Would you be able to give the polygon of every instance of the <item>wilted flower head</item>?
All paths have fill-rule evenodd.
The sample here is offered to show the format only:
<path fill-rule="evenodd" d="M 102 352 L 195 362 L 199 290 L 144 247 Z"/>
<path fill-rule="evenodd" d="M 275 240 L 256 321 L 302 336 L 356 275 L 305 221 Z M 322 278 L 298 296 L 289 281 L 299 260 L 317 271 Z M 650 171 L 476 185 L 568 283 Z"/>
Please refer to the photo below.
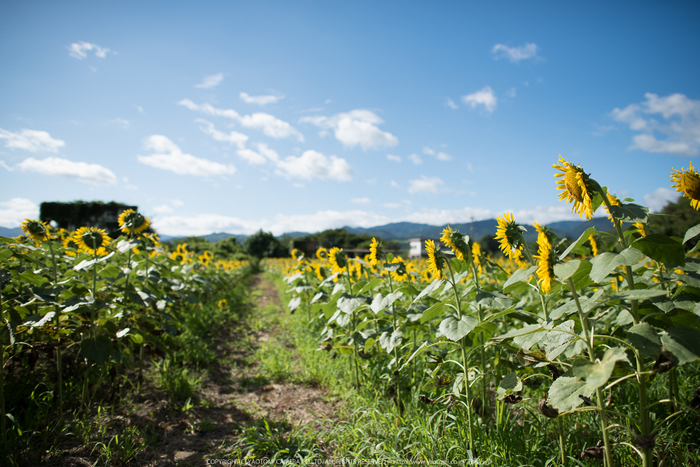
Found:
<path fill-rule="evenodd" d="M 468 255 L 469 247 L 462 234 L 459 232 L 454 230 L 453 231 L 449 225 L 442 231 L 441 241 L 454 252 L 456 257 L 460 260 L 465 261 Z"/>
<path fill-rule="evenodd" d="M 512 213 L 506 213 L 501 217 L 497 217 L 497 233 L 495 238 L 500 242 L 499 249 L 509 258 L 516 260 L 516 261 L 522 258 L 522 250 L 524 241 L 522 234 L 521 226 L 515 222 Z"/>
<path fill-rule="evenodd" d="M 585 214 L 586 219 L 590 220 L 593 214 L 594 210 L 592 203 L 592 197 L 594 194 L 592 191 L 592 182 L 588 174 L 586 174 L 580 166 L 571 164 L 560 156 L 559 159 L 559 165 L 556 164 L 551 166 L 563 172 L 555 174 L 555 177 L 561 177 L 561 179 L 557 180 L 558 190 L 563 190 L 558 199 L 573 202 L 572 211 L 576 213 L 580 216 Z"/>
<path fill-rule="evenodd" d="M 128 209 L 121 213 L 118 219 L 120 229 L 124 234 L 131 235 L 138 235 L 149 227 L 150 221 L 141 214 L 131 209 Z"/>
<path fill-rule="evenodd" d="M 51 236 L 49 230 L 49 226 L 45 223 L 37 220 L 29 219 L 25 219 L 25 221 L 21 224 L 21 228 L 24 233 L 33 240 L 37 242 L 50 240 Z"/>

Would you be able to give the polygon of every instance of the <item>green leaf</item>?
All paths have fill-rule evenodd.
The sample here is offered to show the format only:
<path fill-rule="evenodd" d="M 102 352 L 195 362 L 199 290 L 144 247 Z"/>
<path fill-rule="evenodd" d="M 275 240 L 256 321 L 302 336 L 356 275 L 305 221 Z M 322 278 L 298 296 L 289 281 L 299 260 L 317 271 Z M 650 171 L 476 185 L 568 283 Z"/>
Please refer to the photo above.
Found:
<path fill-rule="evenodd" d="M 620 206 L 611 206 L 610 212 L 613 217 L 623 222 L 630 223 L 634 223 L 638 222 L 642 223 L 646 223 L 649 215 L 649 209 L 643 206 L 631 203 L 627 204 L 623 204 Z"/>
<path fill-rule="evenodd" d="M 401 344 L 403 340 L 403 336 L 400 330 L 396 330 L 391 333 L 387 332 L 382 333 L 379 340 L 381 347 L 385 349 L 387 353 L 391 354 L 395 347 Z"/>
<path fill-rule="evenodd" d="M 111 342 L 107 336 L 102 334 L 94 338 L 87 338 L 82 341 L 80 347 L 80 353 L 86 358 L 94 362 L 98 365 L 101 365 L 108 360 L 112 352 L 112 347 Z"/>
<path fill-rule="evenodd" d="M 665 235 L 657 234 L 650 234 L 635 241 L 632 246 L 656 261 L 668 264 L 681 266 L 685 266 L 685 251 L 683 245 L 677 241 Z"/>
<path fill-rule="evenodd" d="M 43 283 L 48 282 L 48 279 L 40 275 L 36 274 L 29 270 L 24 270 L 19 276 L 23 282 L 26 282 L 36 286 L 41 286 Z"/>
<path fill-rule="evenodd" d="M 477 318 L 467 315 L 462 316 L 460 319 L 453 315 L 451 315 L 444 319 L 439 326 L 439 332 L 447 338 L 455 342 L 460 340 L 471 332 L 479 323 Z"/>
<path fill-rule="evenodd" d="M 690 240 L 694 238 L 699 235 L 700 235 L 700 224 L 697 225 L 688 229 L 685 235 L 683 240 L 683 244 L 687 243 Z"/>
<path fill-rule="evenodd" d="M 430 347 L 427 342 L 423 342 L 419 348 L 415 350 L 407 360 L 401 367 L 399 370 L 401 370 L 407 366 L 413 359 L 425 350 Z"/>
<path fill-rule="evenodd" d="M 560 281 L 564 282 L 568 279 L 573 276 L 578 272 L 580 268 L 587 268 L 586 274 L 591 270 L 591 263 L 585 260 L 572 260 L 567 262 L 555 264 L 553 269 L 555 274 Z"/>
<path fill-rule="evenodd" d="M 538 266 L 531 266 L 530 268 L 524 269 L 519 269 L 515 271 L 505 283 L 503 287 L 503 292 L 507 293 L 511 291 L 515 288 L 522 282 L 527 282 L 530 277 L 535 274 Z"/>
<path fill-rule="evenodd" d="M 339 300 L 338 298 L 337 306 L 340 310 L 347 314 L 351 314 L 358 308 L 366 303 L 364 298 L 342 296 Z"/>
<path fill-rule="evenodd" d="M 373 278 L 373 279 L 366 283 L 356 294 L 360 295 L 364 294 L 373 290 L 378 286 L 381 285 L 382 281 L 378 278 Z"/>
<path fill-rule="evenodd" d="M 298 308 L 302 301 L 302 297 L 295 297 L 290 300 L 290 301 L 288 305 L 288 308 L 290 312 L 294 311 Z"/>
<path fill-rule="evenodd" d="M 597 232 L 597 231 L 594 227 L 590 227 L 584 231 L 578 239 L 573 243 L 560 255 L 559 260 L 562 260 L 568 256 L 572 251 L 585 243 L 589 239 L 590 235 Z"/>
<path fill-rule="evenodd" d="M 583 295 L 579 297 L 579 303 L 583 311 L 584 315 L 594 308 L 595 306 L 599 305 L 598 300 L 604 293 L 604 289 L 599 289 L 590 297 Z M 564 304 L 556 309 L 550 312 L 549 317 L 551 320 L 555 320 L 563 316 L 567 316 L 577 312 L 577 307 L 574 300 L 569 300 L 564 302 Z"/>
<path fill-rule="evenodd" d="M 401 292 L 395 292 L 384 296 L 380 293 L 375 296 L 371 304 L 370 309 L 376 314 L 390 306 L 399 298 L 403 295 Z"/>
<path fill-rule="evenodd" d="M 501 381 L 499 385 L 497 390 L 496 397 L 498 400 L 502 400 L 508 395 L 514 392 L 522 391 L 523 387 L 522 382 L 514 371 L 506 375 Z"/>
<path fill-rule="evenodd" d="M 561 412 L 567 412 L 572 410 L 581 405 L 584 401 L 578 396 L 590 397 L 595 390 L 595 387 L 588 386 L 585 381 L 575 377 L 569 377 L 561 376 L 553 382 L 548 393 L 548 401 L 551 406 L 557 409 Z"/>
<path fill-rule="evenodd" d="M 575 324 L 573 320 L 569 320 L 547 331 L 546 334 L 540 342 L 539 345 L 544 348 L 547 355 L 548 360 L 554 360 L 567 349 L 567 348 L 577 337 L 574 333 L 574 326 Z"/>
<path fill-rule="evenodd" d="M 679 365 L 692 362 L 700 359 L 700 331 L 686 326 L 673 326 L 660 333 L 661 337 L 661 341 L 666 349 L 678 359 Z"/>
<path fill-rule="evenodd" d="M 615 268 L 612 264 L 616 259 L 618 255 L 616 253 L 608 252 L 603 252 L 591 259 L 592 268 L 590 272 L 590 277 L 594 282 L 599 283 L 609 275 Z"/>
<path fill-rule="evenodd" d="M 424 297 L 428 295 L 439 288 L 445 281 L 442 279 L 436 279 L 422 291 L 421 292 L 413 301 L 414 302 L 415 302 Z"/>
<path fill-rule="evenodd" d="M 12 251 L 8 249 L 2 249 L 4 250 L 0 250 L 0 262 L 1 262 L 10 257 L 13 255 Z"/>
<path fill-rule="evenodd" d="M 450 259 L 450 264 L 453 270 L 458 274 L 466 272 L 468 272 L 468 263 L 464 262 L 455 257 L 455 258 Z"/>
<path fill-rule="evenodd" d="M 144 341 L 144 339 L 142 335 L 140 334 L 130 334 L 129 336 L 134 343 L 138 345 L 142 344 Z"/>
<path fill-rule="evenodd" d="M 450 307 L 442 302 L 438 302 L 433 305 L 424 311 L 420 320 L 421 323 L 424 323 L 436 317 L 441 316 L 444 312 L 450 308 Z"/>
<path fill-rule="evenodd" d="M 639 350 L 642 355 L 656 359 L 660 355 L 662 348 L 662 343 L 660 337 L 651 325 L 645 322 L 642 322 L 630 328 L 627 332 L 627 339 L 635 348 Z"/>
<path fill-rule="evenodd" d="M 660 296 L 664 296 L 668 293 L 664 290 L 654 289 L 636 289 L 634 290 L 625 290 L 619 292 L 613 296 L 614 299 L 633 300 L 644 300 Z"/>

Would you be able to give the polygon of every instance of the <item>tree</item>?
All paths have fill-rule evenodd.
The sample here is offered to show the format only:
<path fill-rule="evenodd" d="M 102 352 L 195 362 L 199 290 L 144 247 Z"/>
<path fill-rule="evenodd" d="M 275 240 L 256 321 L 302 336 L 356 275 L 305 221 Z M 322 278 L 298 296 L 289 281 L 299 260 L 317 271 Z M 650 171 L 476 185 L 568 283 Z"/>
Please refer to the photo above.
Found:
<path fill-rule="evenodd" d="M 280 257 L 285 257 L 289 255 L 286 249 L 276 237 L 271 232 L 264 232 L 262 229 L 257 232 L 245 240 L 245 247 L 248 254 L 257 258 Z"/>
<path fill-rule="evenodd" d="M 676 202 L 668 202 L 658 215 L 652 215 L 649 225 L 651 233 L 659 233 L 671 236 L 683 238 L 687 230 L 696 225 L 700 224 L 700 212 L 691 207 L 689 198 L 684 196 L 679 198 Z M 691 248 L 697 243 L 697 239 L 687 242 L 686 247 Z"/>

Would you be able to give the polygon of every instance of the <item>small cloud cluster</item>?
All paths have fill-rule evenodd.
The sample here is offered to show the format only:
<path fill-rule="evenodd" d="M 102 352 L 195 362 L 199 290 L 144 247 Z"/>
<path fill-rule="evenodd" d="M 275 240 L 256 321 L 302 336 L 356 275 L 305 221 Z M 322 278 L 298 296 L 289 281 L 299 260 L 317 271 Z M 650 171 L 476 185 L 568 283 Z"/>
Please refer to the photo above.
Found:
<path fill-rule="evenodd" d="M 664 153 L 689 156 L 696 155 L 700 147 L 700 100 L 693 100 L 682 94 L 677 93 L 662 98 L 653 93 L 645 93 L 646 100 L 636 104 L 631 104 L 623 109 L 615 108 L 611 113 L 613 119 L 628 125 L 631 130 L 639 133 L 632 138 L 632 143 L 628 149 L 637 149 L 652 153 Z"/>
<path fill-rule="evenodd" d="M 277 169 L 276 173 L 287 178 L 294 178 L 308 180 L 315 178 L 324 179 L 332 179 L 340 181 L 348 181 L 352 179 L 354 171 L 345 159 L 339 158 L 333 155 L 328 157 L 321 153 L 313 150 L 307 150 L 299 157 L 289 156 L 284 159 L 277 162 Z"/>
<path fill-rule="evenodd" d="M 450 155 L 440 151 L 437 152 L 429 147 L 428 148 L 427 146 L 423 148 L 423 152 L 424 154 L 433 156 L 439 160 L 442 161 L 449 161 L 453 159 Z"/>
<path fill-rule="evenodd" d="M 26 150 L 34 153 L 41 152 L 58 152 L 58 149 L 65 146 L 65 142 L 58 139 L 52 138 L 48 132 L 27 129 L 23 129 L 16 133 L 11 132 L 0 128 L 0 139 L 5 139 L 5 146 L 9 148 Z"/>
<path fill-rule="evenodd" d="M 87 52 L 94 51 L 94 55 L 99 58 L 106 58 L 106 55 L 112 51 L 108 48 L 101 47 L 96 44 L 80 41 L 82 42 L 73 43 L 68 46 L 69 55 L 80 60 L 86 59 L 88 55 Z"/>
<path fill-rule="evenodd" d="M 159 169 L 171 171 L 182 175 L 205 176 L 227 174 L 231 174 L 235 173 L 236 169 L 233 165 L 226 165 L 205 159 L 195 157 L 190 154 L 183 153 L 178 146 L 165 136 L 161 135 L 153 135 L 146 138 L 144 142 L 144 149 L 152 151 L 155 153 L 147 156 L 138 155 L 137 158 L 143 164 Z"/>
<path fill-rule="evenodd" d="M 490 114 L 496 109 L 498 100 L 493 90 L 490 86 L 486 86 L 480 90 L 462 97 L 462 101 L 474 108 L 481 105 Z"/>
<path fill-rule="evenodd" d="M 208 89 L 216 86 L 222 82 L 224 77 L 222 73 L 219 73 L 214 75 L 206 76 L 205 77 L 202 82 L 193 86 L 196 88 Z"/>
<path fill-rule="evenodd" d="M 244 92 L 240 92 L 239 96 L 242 101 L 249 104 L 256 104 L 262 106 L 273 103 L 275 103 L 284 98 L 284 96 L 272 95 L 268 95 L 252 96 Z"/>
<path fill-rule="evenodd" d="M 439 187 L 445 184 L 439 177 L 431 177 L 421 176 L 421 178 L 416 180 L 409 180 L 409 186 L 408 191 L 413 194 L 421 192 L 430 193 L 438 193 Z"/>
<path fill-rule="evenodd" d="M 542 58 L 537 55 L 538 47 L 535 43 L 525 43 L 524 45 L 517 47 L 509 47 L 503 44 L 495 44 L 491 51 L 495 60 L 505 58 L 512 62 L 516 63 L 525 60 L 531 59 L 536 60 Z"/>
<path fill-rule="evenodd" d="M 117 177 L 112 171 L 98 164 L 94 164 L 83 162 L 75 162 L 62 158 L 54 157 L 50 157 L 40 160 L 30 157 L 15 166 L 24 172 L 34 172 L 48 175 L 59 176 L 98 186 L 113 185 L 117 183 Z"/>
<path fill-rule="evenodd" d="M 340 113 L 330 117 L 323 116 L 307 117 L 302 117 L 299 122 L 312 124 L 322 129 L 321 136 L 325 135 L 327 130 L 333 130 L 335 138 L 346 147 L 351 148 L 358 146 L 364 150 L 371 149 L 379 149 L 385 147 L 392 147 L 398 145 L 398 138 L 388 132 L 380 130 L 377 126 L 385 122 L 371 110 L 358 109 L 344 113 Z"/>
<path fill-rule="evenodd" d="M 17 228 L 26 219 L 39 219 L 39 206 L 32 202 L 31 200 L 17 197 L 4 202 L 0 202 L 0 227 L 9 228 Z"/>

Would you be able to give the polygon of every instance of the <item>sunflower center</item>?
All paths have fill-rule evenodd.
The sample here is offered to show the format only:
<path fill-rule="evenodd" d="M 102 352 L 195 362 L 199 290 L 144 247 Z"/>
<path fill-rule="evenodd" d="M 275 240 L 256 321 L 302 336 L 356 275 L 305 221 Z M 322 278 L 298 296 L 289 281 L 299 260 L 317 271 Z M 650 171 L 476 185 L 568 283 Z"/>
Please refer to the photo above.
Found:
<path fill-rule="evenodd" d="M 97 231 L 92 230 L 87 232 L 83 234 L 82 238 L 86 245 L 92 248 L 98 247 L 102 245 L 103 241 L 103 237 L 101 233 Z"/>
<path fill-rule="evenodd" d="M 144 216 L 137 212 L 132 212 L 127 214 L 125 218 L 125 225 L 131 228 L 137 228 L 141 226 L 146 220 Z"/>
<path fill-rule="evenodd" d="M 700 175 L 690 172 L 684 172 L 681 181 L 681 189 L 691 198 L 695 200 L 700 200 Z"/>
<path fill-rule="evenodd" d="M 565 177 L 565 185 L 567 190 L 571 197 L 575 199 L 579 203 L 583 202 L 583 191 L 579 184 L 578 177 L 578 172 L 573 169 L 567 169 Z"/>

